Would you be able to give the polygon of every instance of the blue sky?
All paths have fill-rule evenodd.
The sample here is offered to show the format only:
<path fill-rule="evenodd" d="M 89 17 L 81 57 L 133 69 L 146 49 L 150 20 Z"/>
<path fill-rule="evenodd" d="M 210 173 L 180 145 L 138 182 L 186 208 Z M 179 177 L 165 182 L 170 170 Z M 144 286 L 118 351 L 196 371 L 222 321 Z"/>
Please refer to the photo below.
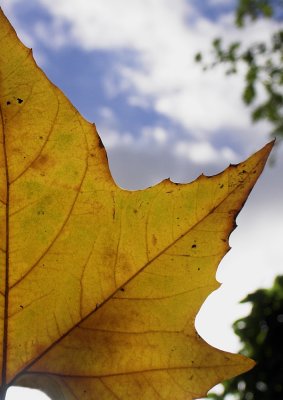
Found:
<path fill-rule="evenodd" d="M 129 189 L 143 188 L 168 177 L 175 181 L 184 182 L 194 179 L 201 173 L 210 174 L 217 173 L 231 163 L 239 162 L 270 140 L 268 123 L 251 125 L 248 109 L 241 102 L 242 79 L 244 69 L 239 75 L 225 78 L 222 68 L 205 73 L 193 62 L 194 54 L 200 50 L 209 52 L 211 40 L 220 35 L 228 42 L 239 38 L 247 44 L 265 38 L 279 26 L 273 21 L 261 21 L 240 32 L 233 25 L 233 9 L 235 1 L 215 0 L 195 1 L 175 0 L 50 0 L 1 0 L 0 4 L 26 45 L 33 48 L 35 58 L 50 79 L 60 87 L 84 116 L 96 124 L 107 149 L 112 173 L 118 184 Z M 283 192 L 281 175 L 283 155 L 279 147 L 276 166 L 268 167 L 239 217 L 237 230 L 231 237 L 232 250 L 220 265 L 217 278 L 224 285 L 206 301 L 197 321 L 200 334 L 213 345 L 229 351 L 237 351 L 239 345 L 230 328 L 231 322 L 248 311 L 248 306 L 236 304 L 249 292 L 263 286 L 270 286 L 275 276 L 283 271 L 282 255 L 279 250 L 281 245 L 283 209 L 281 205 Z M 25 397 L 12 391 L 7 400 Z"/>

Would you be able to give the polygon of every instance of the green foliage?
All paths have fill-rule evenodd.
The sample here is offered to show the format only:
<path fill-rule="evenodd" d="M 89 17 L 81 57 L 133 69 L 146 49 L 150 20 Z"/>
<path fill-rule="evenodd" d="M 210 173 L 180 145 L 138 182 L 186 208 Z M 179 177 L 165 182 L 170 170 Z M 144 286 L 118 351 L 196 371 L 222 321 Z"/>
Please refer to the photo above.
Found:
<path fill-rule="evenodd" d="M 199 52 L 195 58 L 196 61 L 203 64 L 205 71 L 209 68 L 213 68 L 220 64 L 224 64 L 227 66 L 226 73 L 228 75 L 237 73 L 240 64 L 245 65 L 246 70 L 245 79 L 245 83 L 242 95 L 242 99 L 247 106 L 252 106 L 251 111 L 251 116 L 253 123 L 262 120 L 268 120 L 272 127 L 271 135 L 283 139 L 283 30 L 279 30 L 264 41 L 257 42 L 247 47 L 237 41 L 224 46 L 221 38 L 216 38 L 212 43 L 213 60 L 208 64 L 203 62 L 203 55 Z M 251 22 L 263 17 L 270 18 L 281 21 L 283 14 L 283 0 L 238 0 L 237 6 L 235 12 L 235 24 L 240 28 Z M 258 99 L 258 94 L 260 91 L 264 93 L 263 101 Z"/>
<path fill-rule="evenodd" d="M 247 296 L 242 302 L 248 302 L 252 303 L 252 309 L 250 315 L 244 318 L 240 319 L 234 323 L 234 331 L 239 336 L 243 346 L 240 353 L 252 358 L 258 363 L 251 371 L 225 382 L 224 387 L 224 393 L 221 395 L 211 394 L 210 398 L 221 400 L 226 399 L 228 394 L 235 394 L 235 399 L 240 400 L 282 400 L 283 396 L 283 275 L 276 278 L 272 289 L 261 289 Z"/>
<path fill-rule="evenodd" d="M 236 24 L 240 27 L 244 26 L 245 22 L 248 17 L 254 21 L 260 17 L 270 17 L 274 16 L 274 10 L 283 3 L 279 0 L 275 1 L 269 0 L 238 0 L 238 5 L 236 11 Z"/>

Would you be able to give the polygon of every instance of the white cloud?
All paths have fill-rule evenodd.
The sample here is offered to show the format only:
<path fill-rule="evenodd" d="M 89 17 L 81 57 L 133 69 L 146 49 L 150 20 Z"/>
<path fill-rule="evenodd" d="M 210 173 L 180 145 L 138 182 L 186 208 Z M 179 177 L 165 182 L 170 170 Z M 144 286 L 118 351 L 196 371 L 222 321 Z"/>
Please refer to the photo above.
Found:
<path fill-rule="evenodd" d="M 25 388 L 19 387 L 10 387 L 7 392 L 6 399 L 7 400 L 14 400 L 18 399 L 27 400 L 50 400 L 50 397 L 38 390 Z"/>
<path fill-rule="evenodd" d="M 54 48 L 58 48 L 58 49 L 63 46 L 68 45 L 68 41 L 65 32 L 65 27 L 63 21 L 59 19 L 55 19 L 47 26 L 41 22 L 37 22 L 34 27 L 34 31 L 35 35 L 41 42 L 46 44 L 49 45 L 50 43 L 50 38 L 52 38 L 52 45 Z"/>
<path fill-rule="evenodd" d="M 187 7 L 184 1 L 178 0 L 173 3 L 169 0 L 145 0 L 142 2 L 138 0 L 123 0 L 118 2 L 114 0 L 100 1 L 91 2 L 87 0 L 82 0 L 79 2 L 75 0 L 40 0 L 41 4 L 45 5 L 49 12 L 57 18 L 70 23 L 70 33 L 75 40 L 83 47 L 90 50 L 94 48 L 108 49 L 121 48 L 143 49 L 146 51 L 151 45 L 152 40 L 159 40 L 160 44 L 164 46 L 164 32 L 177 33 L 169 28 L 176 26 L 175 19 L 178 23 L 183 17 L 186 12 Z M 156 29 L 160 21 L 163 21 L 164 28 L 161 30 Z"/>
<path fill-rule="evenodd" d="M 104 107 L 106 106 L 99 108 L 99 112 L 100 118 L 106 122 L 107 120 L 108 125 L 115 125 L 117 120 L 117 118 L 113 110 L 108 107 Z"/>
<path fill-rule="evenodd" d="M 250 126 L 249 112 L 241 102 L 241 92 L 243 85 L 242 74 L 225 79 L 223 75 L 223 67 L 211 72 L 203 73 L 201 67 L 194 62 L 194 54 L 199 50 L 208 51 L 212 38 L 222 36 L 226 41 L 235 40 L 252 41 L 266 38 L 277 26 L 272 21 L 261 21 L 245 30 L 240 31 L 233 27 L 233 14 L 221 16 L 217 21 L 213 22 L 198 14 L 196 10 L 184 0 L 147 0 L 143 1 L 135 0 L 99 0 L 92 2 L 84 0 L 38 0 L 54 18 L 51 25 L 38 25 L 36 31 L 41 39 L 55 47 L 68 44 L 75 44 L 88 51 L 100 49 L 119 51 L 119 64 L 114 65 L 112 70 L 116 77 L 115 84 L 109 79 L 106 84 L 108 93 L 115 96 L 119 90 L 127 93 L 129 104 L 144 107 L 150 105 L 158 112 L 178 123 L 196 137 L 207 138 L 220 129 L 235 129 L 241 132 Z M 134 54 L 133 62 L 129 63 L 129 53 L 123 58 L 123 50 L 128 50 Z"/>
<path fill-rule="evenodd" d="M 150 105 L 150 102 L 144 97 L 142 97 L 138 95 L 131 95 L 131 93 L 128 97 L 128 103 L 129 105 L 145 109 L 149 109 Z"/>
<path fill-rule="evenodd" d="M 168 133 L 164 128 L 157 126 L 153 126 L 155 127 L 145 127 L 142 132 L 144 138 L 147 139 L 152 140 L 152 139 L 156 142 L 161 145 L 163 145 L 167 142 L 168 138 Z"/>
<path fill-rule="evenodd" d="M 114 129 L 109 129 L 108 127 L 107 131 L 107 135 L 103 135 L 103 142 L 107 149 L 110 150 L 114 147 L 127 147 L 132 144 L 134 143 L 134 138 L 131 134 L 126 132 L 122 134 L 117 131 Z"/>
<path fill-rule="evenodd" d="M 196 164 L 200 164 L 205 165 L 211 163 L 218 163 L 219 159 L 224 160 L 228 162 L 233 162 L 237 159 L 237 155 L 229 148 L 225 147 L 218 149 L 214 148 L 209 142 L 205 141 L 194 142 L 178 141 L 175 146 L 174 150 L 177 157 L 180 156 L 185 157 L 191 161 Z"/>
<path fill-rule="evenodd" d="M 156 125 L 143 127 L 140 135 L 135 135 L 130 132 L 120 132 L 116 127 L 117 116 L 107 107 L 100 108 L 100 121 L 98 125 L 98 129 L 105 145 L 108 151 L 116 147 L 123 148 L 127 148 L 129 152 L 142 152 L 147 151 L 155 154 L 156 157 L 164 157 L 169 155 L 174 158 L 195 164 L 197 166 L 201 165 L 203 166 L 212 165 L 216 167 L 225 168 L 226 164 L 240 161 L 241 157 L 237 154 L 229 147 L 225 146 L 217 147 L 207 141 L 193 140 L 189 140 L 185 137 L 182 139 L 173 131 L 168 130 L 161 126 Z"/>

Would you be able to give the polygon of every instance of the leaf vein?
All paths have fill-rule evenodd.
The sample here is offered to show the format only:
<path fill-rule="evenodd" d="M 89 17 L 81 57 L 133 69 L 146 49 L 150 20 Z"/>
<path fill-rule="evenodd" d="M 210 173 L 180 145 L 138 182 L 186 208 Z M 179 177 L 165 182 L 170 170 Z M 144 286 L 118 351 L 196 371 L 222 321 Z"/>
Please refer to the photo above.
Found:
<path fill-rule="evenodd" d="M 10 286 L 10 290 L 16 286 L 28 276 L 34 269 L 54 244 L 64 229 L 70 218 L 80 193 L 80 190 L 84 181 L 88 169 L 88 165 L 86 161 L 86 166 L 79 186 L 77 189 L 76 194 L 74 200 L 66 217 L 57 233 L 49 245 L 38 259 L 21 277 Z"/>

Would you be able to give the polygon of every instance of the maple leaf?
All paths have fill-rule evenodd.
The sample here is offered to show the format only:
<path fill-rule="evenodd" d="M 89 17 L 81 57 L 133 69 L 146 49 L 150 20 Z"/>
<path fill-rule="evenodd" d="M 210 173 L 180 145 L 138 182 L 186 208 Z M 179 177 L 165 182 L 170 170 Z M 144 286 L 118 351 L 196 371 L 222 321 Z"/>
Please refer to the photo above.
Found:
<path fill-rule="evenodd" d="M 240 355 L 234 355 L 212 348 L 199 337 L 195 330 L 194 319 L 204 299 L 219 286 L 214 277 L 219 262 L 229 249 L 228 238 L 235 225 L 235 219 L 262 170 L 272 146 L 268 145 L 241 164 L 228 167 L 223 173 L 210 177 L 200 176 L 194 183 L 180 185 L 166 180 L 149 189 L 130 192 L 117 187 L 110 174 L 105 151 L 94 126 L 83 119 L 66 98 L 47 78 L 34 62 L 31 51 L 22 44 L 1 10 L 0 19 L 0 83 L 1 97 L 0 132 L 1 136 L 0 159 L 0 288 L 1 314 L 0 337 L 1 383 L 0 400 L 4 399 L 9 385 L 20 385 L 42 389 L 55 400 L 168 399 L 181 400 L 204 396 L 209 388 L 221 381 L 252 368 L 253 362 Z"/>

